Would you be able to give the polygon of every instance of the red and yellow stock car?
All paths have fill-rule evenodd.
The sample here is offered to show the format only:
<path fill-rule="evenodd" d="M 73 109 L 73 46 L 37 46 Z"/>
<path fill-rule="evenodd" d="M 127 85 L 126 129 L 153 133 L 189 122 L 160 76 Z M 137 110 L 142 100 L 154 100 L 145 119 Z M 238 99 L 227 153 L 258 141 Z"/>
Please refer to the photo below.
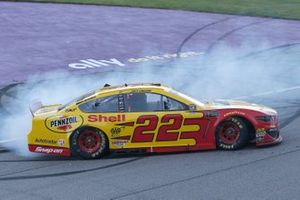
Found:
<path fill-rule="evenodd" d="M 45 106 L 36 104 L 30 108 L 33 116 L 32 129 L 28 136 L 29 150 L 33 152 L 68 156 L 78 155 L 84 158 L 100 158 L 110 151 L 121 151 L 140 150 L 148 152 L 176 152 L 206 150 L 219 148 L 229 150 L 234 150 L 242 148 L 251 141 L 255 142 L 257 146 L 262 146 L 280 143 L 282 139 L 279 134 L 278 115 L 276 111 L 267 107 L 240 101 L 221 100 L 212 102 L 201 102 L 168 87 L 157 84 L 136 84 L 113 87 L 106 84 L 102 89 L 88 93 L 65 105 L 60 104 Z"/>

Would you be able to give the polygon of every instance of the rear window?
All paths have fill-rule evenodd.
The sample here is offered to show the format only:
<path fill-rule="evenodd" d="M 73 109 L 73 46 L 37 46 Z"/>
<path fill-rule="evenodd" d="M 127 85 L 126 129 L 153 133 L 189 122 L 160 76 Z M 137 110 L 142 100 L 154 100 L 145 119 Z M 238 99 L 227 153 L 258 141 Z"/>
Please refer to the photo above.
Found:
<path fill-rule="evenodd" d="M 119 103 L 118 105 L 119 100 L 119 96 L 117 95 L 112 95 L 114 96 L 110 96 L 97 99 L 90 101 L 87 102 L 80 105 L 79 108 L 81 111 L 89 113 L 98 113 L 115 112 L 119 112 Z"/>
<path fill-rule="evenodd" d="M 74 103 L 79 103 L 85 99 L 89 97 L 92 97 L 95 93 L 95 91 L 91 91 L 89 92 L 74 99 L 73 99 L 67 103 L 63 105 L 58 109 L 61 110 L 69 106 L 73 103 L 76 102 Z"/>

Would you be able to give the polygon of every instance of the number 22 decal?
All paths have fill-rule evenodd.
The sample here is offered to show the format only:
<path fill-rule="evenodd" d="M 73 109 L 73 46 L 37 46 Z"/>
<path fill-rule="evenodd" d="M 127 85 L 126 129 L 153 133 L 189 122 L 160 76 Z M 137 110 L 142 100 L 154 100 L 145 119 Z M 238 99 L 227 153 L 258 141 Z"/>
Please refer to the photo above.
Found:
<path fill-rule="evenodd" d="M 162 117 L 160 121 L 162 124 L 159 128 L 157 136 L 155 141 L 177 141 L 179 137 L 179 139 L 194 139 L 197 145 L 200 143 L 201 137 L 206 132 L 207 123 L 201 118 L 186 118 L 185 120 L 181 114 L 167 114 Z M 151 142 L 154 140 L 155 132 L 159 120 L 158 116 L 154 115 L 143 115 L 138 118 L 136 124 L 140 125 L 135 128 L 132 139 L 131 143 L 144 142 Z M 194 131 L 187 131 L 181 132 L 179 131 L 182 126 L 186 127 L 187 126 L 198 126 L 198 130 Z M 170 124 L 164 124 L 164 123 L 168 123 L 171 121 L 173 122 Z"/>

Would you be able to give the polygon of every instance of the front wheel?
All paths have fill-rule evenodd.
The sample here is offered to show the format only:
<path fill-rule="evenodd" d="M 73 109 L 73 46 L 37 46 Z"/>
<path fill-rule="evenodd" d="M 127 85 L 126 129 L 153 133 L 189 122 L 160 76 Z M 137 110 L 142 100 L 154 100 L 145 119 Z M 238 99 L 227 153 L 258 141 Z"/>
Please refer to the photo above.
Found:
<path fill-rule="evenodd" d="M 216 132 L 216 143 L 218 148 L 228 150 L 234 150 L 239 149 L 243 147 L 248 143 L 249 139 L 249 131 L 247 125 L 243 119 L 236 117 L 231 117 L 233 118 L 229 118 L 224 121 L 217 127 Z"/>
<path fill-rule="evenodd" d="M 71 138 L 71 147 L 73 154 L 78 155 L 83 158 L 88 159 L 93 159 L 102 157 L 107 151 L 108 149 L 108 140 L 105 134 L 101 131 L 95 128 L 89 127 L 86 127 L 79 129 L 74 132 Z"/>

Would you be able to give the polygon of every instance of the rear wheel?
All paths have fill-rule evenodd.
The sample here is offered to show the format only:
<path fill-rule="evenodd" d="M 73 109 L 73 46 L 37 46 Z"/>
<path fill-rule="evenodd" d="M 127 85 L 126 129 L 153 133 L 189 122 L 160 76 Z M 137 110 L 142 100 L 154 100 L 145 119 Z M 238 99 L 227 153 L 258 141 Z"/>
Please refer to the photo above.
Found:
<path fill-rule="evenodd" d="M 71 146 L 73 154 L 78 155 L 83 158 L 88 159 L 100 158 L 101 157 L 107 152 L 108 148 L 108 140 L 105 134 L 101 131 L 95 128 L 89 127 L 86 127 L 79 129 L 74 132 L 71 138 Z"/>
<path fill-rule="evenodd" d="M 231 117 L 233 118 L 229 118 L 224 121 L 217 127 L 216 132 L 216 141 L 217 147 L 222 149 L 229 150 L 234 150 L 239 149 L 243 147 L 248 143 L 249 139 L 249 130 L 247 125 L 243 119 L 236 117 Z"/>

